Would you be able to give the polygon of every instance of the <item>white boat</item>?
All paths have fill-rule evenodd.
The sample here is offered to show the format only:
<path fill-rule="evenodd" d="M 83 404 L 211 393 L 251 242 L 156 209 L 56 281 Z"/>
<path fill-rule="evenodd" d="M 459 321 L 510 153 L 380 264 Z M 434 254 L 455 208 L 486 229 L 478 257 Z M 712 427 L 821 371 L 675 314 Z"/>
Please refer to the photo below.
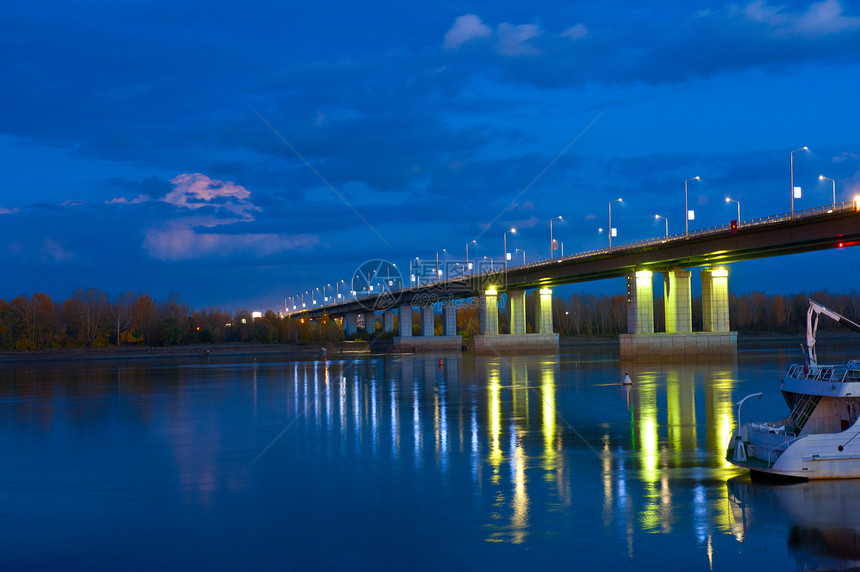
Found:
<path fill-rule="evenodd" d="M 815 336 L 820 315 L 824 315 L 860 333 L 860 325 L 811 300 L 807 316 L 807 342 L 804 354 L 805 363 L 791 365 L 781 383 L 781 391 L 790 409 L 789 415 L 780 421 L 740 424 L 741 405 L 748 399 L 760 397 L 761 393 L 749 395 L 738 402 L 738 428 L 732 433 L 727 452 L 727 460 L 737 466 L 749 469 L 753 477 L 768 475 L 804 479 L 860 478 L 860 364 L 860 360 L 850 360 L 844 365 L 821 365 L 817 363 L 815 348 Z"/>

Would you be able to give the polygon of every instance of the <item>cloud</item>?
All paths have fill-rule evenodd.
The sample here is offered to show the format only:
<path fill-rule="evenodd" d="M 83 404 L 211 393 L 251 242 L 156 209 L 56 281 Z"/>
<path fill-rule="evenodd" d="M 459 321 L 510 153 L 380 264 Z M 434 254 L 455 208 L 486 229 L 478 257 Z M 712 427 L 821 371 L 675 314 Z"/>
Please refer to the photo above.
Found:
<path fill-rule="evenodd" d="M 45 238 L 42 243 L 40 250 L 40 254 L 43 261 L 67 261 L 72 260 L 75 258 L 74 254 L 64 248 L 63 244 L 61 242 L 51 238 Z"/>
<path fill-rule="evenodd" d="M 145 202 L 149 202 L 151 199 L 148 195 L 140 194 L 135 199 L 129 200 L 124 197 L 116 197 L 105 202 L 108 204 L 136 204 Z"/>
<path fill-rule="evenodd" d="M 492 32 L 491 28 L 484 24 L 480 18 L 473 14 L 467 14 L 462 16 L 457 17 L 452 27 L 447 31 L 443 44 L 443 48 L 451 50 L 458 50 L 463 43 L 476 38 L 486 38 L 491 36 Z"/>
<path fill-rule="evenodd" d="M 529 41 L 539 36 L 541 31 L 538 26 L 533 24 L 513 25 L 506 23 L 501 23 L 498 29 L 498 36 L 499 40 L 496 49 L 499 54 L 515 57 L 520 56 L 535 56 L 541 53 L 539 49 L 532 45 Z"/>
<path fill-rule="evenodd" d="M 307 249 L 319 243 L 318 236 L 303 234 L 290 236 L 275 234 L 243 234 L 199 233 L 186 224 L 176 223 L 161 228 L 151 229 L 146 232 L 144 247 L 151 257 L 164 261 L 184 261 L 204 258 L 211 259 L 227 259 L 237 257 L 265 258 L 289 250 Z"/>
<path fill-rule="evenodd" d="M 0 207 L 0 215 L 13 214 L 19 212 L 19 208 L 12 208 L 12 209 Z"/>
<path fill-rule="evenodd" d="M 252 221 L 254 217 L 248 212 L 261 210 L 250 202 L 250 191 L 241 186 L 234 183 L 211 179 L 205 175 L 198 173 L 192 174 L 181 174 L 173 178 L 171 182 L 174 186 L 173 190 L 160 200 L 177 206 L 194 210 L 204 207 L 213 207 L 226 210 L 242 217 L 243 220 Z"/>
<path fill-rule="evenodd" d="M 445 50 L 457 50 L 465 43 L 476 38 L 495 39 L 495 53 L 511 57 L 539 55 L 542 51 L 528 42 L 542 34 L 539 26 L 532 24 L 514 25 L 507 23 L 501 23 L 498 27 L 496 33 L 477 16 L 473 14 L 469 14 L 457 17 L 454 24 L 446 34 L 442 45 Z M 577 38 L 585 35 L 585 28 L 581 24 L 570 29 Z"/>
<path fill-rule="evenodd" d="M 588 34 L 588 29 L 581 23 L 564 30 L 560 36 L 570 38 L 576 40 L 583 38 Z"/>
<path fill-rule="evenodd" d="M 799 14 L 791 14 L 785 13 L 783 7 L 770 5 L 764 0 L 756 0 L 743 8 L 744 15 L 753 22 L 766 25 L 779 34 L 813 36 L 829 35 L 860 28 L 860 17 L 849 17 L 844 15 L 843 8 L 839 0 L 824 0 L 820 2 L 813 3 L 805 13 Z"/>

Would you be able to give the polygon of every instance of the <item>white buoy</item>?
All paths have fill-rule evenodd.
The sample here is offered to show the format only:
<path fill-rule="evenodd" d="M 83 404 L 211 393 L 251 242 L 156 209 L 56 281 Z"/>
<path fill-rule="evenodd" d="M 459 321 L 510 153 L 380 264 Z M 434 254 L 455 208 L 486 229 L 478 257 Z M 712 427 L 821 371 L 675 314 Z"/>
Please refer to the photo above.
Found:
<path fill-rule="evenodd" d="M 625 376 L 622 382 L 624 386 L 625 385 L 631 385 L 634 383 L 629 375 L 629 372 L 625 372 Z"/>

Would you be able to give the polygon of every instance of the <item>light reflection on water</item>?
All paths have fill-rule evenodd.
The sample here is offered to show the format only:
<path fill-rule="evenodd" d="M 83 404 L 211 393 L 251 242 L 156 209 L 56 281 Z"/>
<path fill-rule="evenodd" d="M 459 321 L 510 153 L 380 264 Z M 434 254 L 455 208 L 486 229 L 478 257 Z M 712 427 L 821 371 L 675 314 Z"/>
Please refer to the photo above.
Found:
<path fill-rule="evenodd" d="M 226 569 L 249 562 L 305 568 L 378 565 L 458 568 L 527 565 L 539 567 L 734 569 L 797 567 L 841 540 L 841 561 L 849 561 L 844 544 L 860 537 L 860 529 L 833 510 L 831 522 L 807 522 L 802 501 L 817 491 L 859 499 L 853 483 L 832 488 L 816 483 L 809 494 L 744 484 L 732 491 L 736 470 L 724 461 L 723 448 L 735 421 L 732 401 L 756 390 L 773 394 L 756 413 L 763 419 L 782 417 L 777 379 L 785 365 L 782 354 L 762 352 L 722 362 L 621 363 L 602 353 L 576 355 L 491 358 L 405 356 L 295 362 L 233 361 L 130 363 L 21 364 L 0 369 L 0 562 L 22 567 L 60 565 L 67 561 L 108 567 L 131 560 L 140 566 L 204 564 Z M 774 514 L 772 496 L 793 509 Z M 636 382 L 631 388 L 619 384 L 627 369 Z"/>

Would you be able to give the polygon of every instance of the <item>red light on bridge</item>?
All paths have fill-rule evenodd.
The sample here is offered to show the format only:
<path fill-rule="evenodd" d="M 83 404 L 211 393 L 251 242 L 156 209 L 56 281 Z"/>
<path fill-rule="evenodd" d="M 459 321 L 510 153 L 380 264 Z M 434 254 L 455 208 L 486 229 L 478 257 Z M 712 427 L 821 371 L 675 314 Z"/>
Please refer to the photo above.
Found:
<path fill-rule="evenodd" d="M 839 248 L 843 248 L 844 244 L 845 243 L 840 242 L 839 244 L 838 242 L 838 246 Z"/>
<path fill-rule="evenodd" d="M 730 232 L 734 234 L 735 233 L 737 233 L 738 229 L 738 221 L 736 220 L 731 220 L 730 225 Z"/>

